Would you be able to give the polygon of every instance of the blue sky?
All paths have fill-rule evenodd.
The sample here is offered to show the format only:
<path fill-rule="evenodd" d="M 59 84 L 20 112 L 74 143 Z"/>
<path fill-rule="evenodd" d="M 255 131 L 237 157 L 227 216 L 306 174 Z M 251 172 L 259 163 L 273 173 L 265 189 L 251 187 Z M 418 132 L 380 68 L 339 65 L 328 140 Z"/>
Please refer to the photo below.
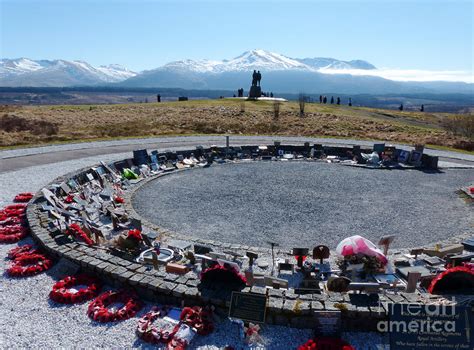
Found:
<path fill-rule="evenodd" d="M 177 0 L 161 1 L 108 1 L 1 0 L 1 37 L 0 56 L 9 58 L 26 57 L 36 59 L 75 59 L 84 60 L 94 65 L 118 63 L 134 70 L 152 69 L 170 61 L 186 58 L 197 59 L 217 59 L 232 58 L 249 49 L 261 48 L 293 57 L 332 57 L 345 60 L 364 59 L 379 67 L 394 69 L 472 71 L 473 53 L 473 2 L 453 0 L 351 1 L 264 1 L 252 0 L 228 1 L 224 0 L 194 1 Z"/>

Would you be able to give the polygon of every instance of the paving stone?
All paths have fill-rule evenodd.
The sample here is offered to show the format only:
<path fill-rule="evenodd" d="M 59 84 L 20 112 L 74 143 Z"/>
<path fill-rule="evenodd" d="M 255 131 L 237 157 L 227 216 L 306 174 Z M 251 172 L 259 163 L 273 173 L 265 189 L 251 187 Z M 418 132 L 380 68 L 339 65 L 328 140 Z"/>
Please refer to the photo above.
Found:
<path fill-rule="evenodd" d="M 130 277 L 128 281 L 131 285 L 137 285 L 139 281 L 145 277 L 145 275 L 141 273 L 136 273 Z"/>

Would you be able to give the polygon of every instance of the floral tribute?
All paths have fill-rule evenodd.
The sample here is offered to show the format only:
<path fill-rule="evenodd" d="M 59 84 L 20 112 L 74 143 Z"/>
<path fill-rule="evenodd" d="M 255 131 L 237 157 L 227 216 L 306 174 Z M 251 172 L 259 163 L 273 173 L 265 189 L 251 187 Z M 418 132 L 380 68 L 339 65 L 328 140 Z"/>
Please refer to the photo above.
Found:
<path fill-rule="evenodd" d="M 123 204 L 125 201 L 123 197 L 118 196 L 114 196 L 114 198 L 113 198 L 115 203 L 119 204 Z"/>
<path fill-rule="evenodd" d="M 47 270 L 52 267 L 53 263 L 51 259 L 42 254 L 36 253 L 23 253 L 16 256 L 11 267 L 6 270 L 7 274 L 11 277 L 25 277 L 35 275 Z"/>
<path fill-rule="evenodd" d="M 141 231 L 137 229 L 133 229 L 128 231 L 127 238 L 131 239 L 137 242 L 140 242 L 142 239 Z"/>
<path fill-rule="evenodd" d="M 228 285 L 232 287 L 239 288 L 244 288 L 247 282 L 246 277 L 242 275 L 234 268 L 226 264 L 224 265 L 215 264 L 215 265 L 208 268 L 201 272 L 200 277 L 201 281 L 206 284 L 213 284 L 218 283 Z"/>
<path fill-rule="evenodd" d="M 78 224 L 74 223 L 70 225 L 66 231 L 66 233 L 78 239 L 80 239 L 88 245 L 90 246 L 94 244 L 94 242 L 90 238 L 81 228 Z"/>
<path fill-rule="evenodd" d="M 28 245 L 19 246 L 14 248 L 10 249 L 7 256 L 9 260 L 10 259 L 13 260 L 17 258 L 22 255 L 29 254 L 35 254 L 40 252 L 33 248 L 33 246 L 28 244 Z"/>
<path fill-rule="evenodd" d="M 26 204 L 12 204 L 14 205 L 9 205 L 0 210 L 0 243 L 6 243 L 8 244 L 15 243 L 26 237 L 29 233 L 29 229 L 23 225 L 25 224 L 24 220 L 25 216 Z"/>
<path fill-rule="evenodd" d="M 214 326 L 212 319 L 212 311 L 208 308 L 204 308 L 197 306 L 192 307 L 185 307 L 182 311 L 180 316 L 180 320 L 192 328 L 195 329 L 197 334 L 202 335 L 207 335 L 213 332 Z"/>
<path fill-rule="evenodd" d="M 169 343 L 176 333 L 179 327 L 179 325 L 174 326 L 172 330 L 160 328 L 153 324 L 158 318 L 162 318 L 167 316 L 172 307 L 165 306 L 161 307 L 155 306 L 141 318 L 139 319 L 138 324 L 136 331 L 137 336 L 142 340 L 148 343 L 156 344 L 161 343 Z"/>
<path fill-rule="evenodd" d="M 34 194 L 29 192 L 23 192 L 25 193 L 20 193 L 14 197 L 14 202 L 17 202 L 24 203 L 28 202 L 33 198 Z"/>
<path fill-rule="evenodd" d="M 446 270 L 435 277 L 431 282 L 428 288 L 428 292 L 431 294 L 439 294 L 453 292 L 457 290 L 470 289 L 474 289 L 474 265 L 470 264 L 464 264 L 463 266 L 451 267 Z"/>
<path fill-rule="evenodd" d="M 89 317 L 95 321 L 103 323 L 110 322 L 121 321 L 133 317 L 140 311 L 143 306 L 142 302 L 140 301 L 135 293 L 126 291 L 107 291 L 97 297 L 89 304 L 87 313 Z M 114 303 L 123 303 L 124 305 L 120 309 L 114 310 L 107 308 Z"/>
<path fill-rule="evenodd" d="M 297 348 L 299 350 L 356 350 L 355 348 L 343 340 L 338 338 L 317 338 L 309 340 L 305 343 Z"/>
<path fill-rule="evenodd" d="M 74 276 L 68 276 L 54 284 L 50 293 L 49 296 L 54 302 L 65 304 L 75 304 L 92 299 L 98 295 L 101 285 L 98 279 L 84 274 Z M 73 286 L 85 285 L 87 288 L 74 289 Z"/>

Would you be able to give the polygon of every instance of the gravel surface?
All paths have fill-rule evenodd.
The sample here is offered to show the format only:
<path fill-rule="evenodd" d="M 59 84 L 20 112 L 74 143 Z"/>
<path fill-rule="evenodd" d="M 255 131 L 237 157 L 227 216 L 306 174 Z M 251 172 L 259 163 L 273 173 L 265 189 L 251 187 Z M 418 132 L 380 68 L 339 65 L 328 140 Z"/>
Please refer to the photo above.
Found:
<path fill-rule="evenodd" d="M 47 273 L 24 279 L 10 279 L 4 273 L 10 262 L 4 258 L 10 249 L 17 246 L 16 244 L 0 245 L 0 320 L 0 349 L 38 348 L 43 349 L 104 348 L 108 349 L 153 348 L 136 339 L 135 332 L 138 317 L 120 323 L 100 324 L 91 321 L 86 315 L 87 303 L 70 306 L 57 305 L 49 301 L 48 294 L 55 281 L 65 276 L 65 264 L 60 261 Z M 0 174 L 0 207 L 9 204 L 16 193 L 28 191 L 36 191 L 56 177 L 70 171 L 96 163 L 100 160 L 109 161 L 126 157 L 129 153 L 110 156 L 99 156 L 63 162 L 52 165 L 30 167 L 17 171 Z M 265 343 L 259 349 L 275 349 L 287 350 L 303 343 L 311 336 L 312 331 L 273 326 L 264 326 L 262 332 Z M 239 339 L 237 326 L 223 318 L 212 335 L 205 337 L 196 337 L 189 349 L 217 349 L 228 344 L 232 345 L 237 349 L 245 349 L 249 348 Z M 356 333 L 348 333 L 342 337 L 349 340 L 359 349 L 369 350 L 374 349 L 386 349 L 386 340 L 376 334 Z M 152 304 L 148 304 L 138 316 L 142 315 L 150 309 Z M 32 243 L 32 239 L 28 238 L 19 243 L 20 245 Z"/>
<path fill-rule="evenodd" d="M 381 235 L 393 234 L 397 236 L 394 247 L 413 247 L 448 238 L 473 229 L 474 217 L 472 210 L 455 192 L 457 188 L 467 184 L 474 179 L 474 170 L 447 170 L 442 173 L 427 173 L 416 170 L 375 170 L 316 162 L 291 161 L 287 162 L 247 162 L 236 164 L 215 165 L 204 169 L 200 168 L 169 175 L 146 184 L 137 191 L 133 205 L 138 213 L 152 222 L 165 228 L 194 237 L 257 246 L 268 246 L 267 241 L 271 240 L 289 248 L 297 246 L 308 247 L 323 243 L 334 249 L 338 242 L 351 235 L 358 234 L 377 242 Z"/>

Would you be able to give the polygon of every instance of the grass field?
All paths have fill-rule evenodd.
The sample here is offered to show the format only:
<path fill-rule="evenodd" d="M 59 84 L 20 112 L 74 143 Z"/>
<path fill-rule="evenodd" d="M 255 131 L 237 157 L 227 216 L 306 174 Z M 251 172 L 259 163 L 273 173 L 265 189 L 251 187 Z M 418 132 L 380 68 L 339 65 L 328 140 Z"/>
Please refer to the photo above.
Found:
<path fill-rule="evenodd" d="M 472 144 L 473 140 L 467 137 L 455 135 L 442 127 L 444 120 L 453 116 L 445 113 L 403 112 L 379 109 L 306 103 L 304 116 L 300 118 L 298 102 L 285 102 L 281 104 L 279 118 L 275 120 L 273 101 L 244 101 L 233 99 L 221 99 L 219 100 L 197 100 L 178 102 L 108 105 L 19 106 L 0 106 L 0 148 L 38 144 L 132 137 L 170 135 L 225 134 L 309 136 L 386 140 L 413 144 L 420 143 L 452 148 L 465 148 L 465 144 Z"/>

